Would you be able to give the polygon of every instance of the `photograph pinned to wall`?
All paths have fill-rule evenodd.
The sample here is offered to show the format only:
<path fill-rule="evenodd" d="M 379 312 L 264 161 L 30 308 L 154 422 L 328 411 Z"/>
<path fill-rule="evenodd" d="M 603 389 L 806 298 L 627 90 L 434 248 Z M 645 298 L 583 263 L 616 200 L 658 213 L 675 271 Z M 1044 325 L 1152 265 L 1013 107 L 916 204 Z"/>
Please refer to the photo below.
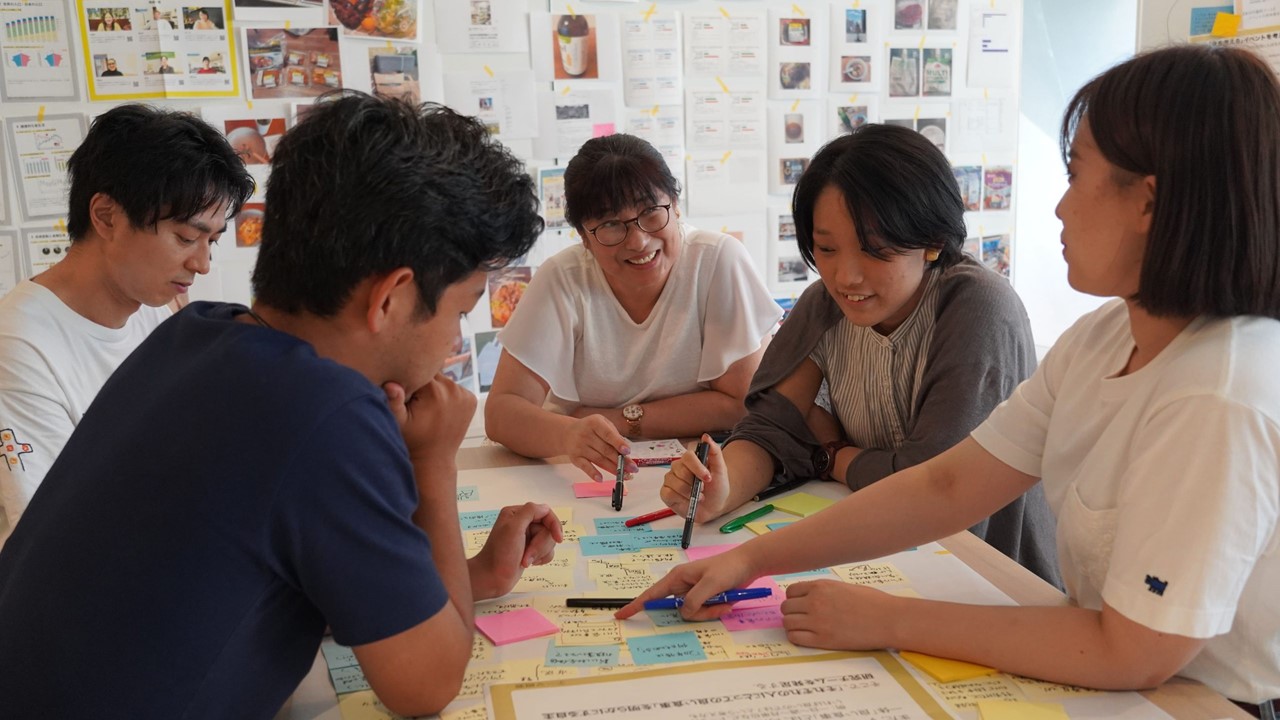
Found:
<path fill-rule="evenodd" d="M 241 210 L 234 219 L 235 231 L 235 248 L 257 248 L 261 240 L 265 209 L 265 202 L 249 202 L 244 204 Z"/>
<path fill-rule="evenodd" d="M 485 393 L 490 390 L 502 352 L 502 345 L 497 339 L 498 331 L 488 331 L 475 333 L 476 363 L 476 373 L 480 392 Z"/>
<path fill-rule="evenodd" d="M 987 210 L 1011 210 L 1012 202 L 1013 172 L 1012 166 L 990 166 L 984 168 L 983 177 L 983 207 Z"/>
<path fill-rule="evenodd" d="M 214 32 L 226 30 L 226 19 L 223 7 L 211 6 L 187 6 L 182 9 L 181 22 L 184 29 L 197 32 Z"/>
<path fill-rule="evenodd" d="M 328 0 L 328 24 L 340 27 L 344 35 L 370 38 L 404 40 L 416 40 L 418 36 L 418 4 L 416 0 Z"/>
<path fill-rule="evenodd" d="M 791 8 L 784 10 L 773 9 L 769 11 L 769 25 L 772 29 L 772 42 L 768 45 L 769 59 L 769 98 L 774 99 L 788 99 L 814 97 L 827 85 L 825 70 L 826 46 L 826 32 L 814 34 L 813 30 L 817 26 L 799 4 L 793 4 Z"/>
<path fill-rule="evenodd" d="M 980 210 L 982 205 L 983 174 L 981 166 L 953 166 L 953 171 L 961 197 L 964 202 L 965 210 L 971 212 Z"/>
<path fill-rule="evenodd" d="M 922 53 L 922 95 L 929 97 L 949 97 L 952 93 L 953 50 L 949 48 L 923 48 Z"/>
<path fill-rule="evenodd" d="M 920 95 L 920 78 L 921 50 L 917 48 L 894 47 L 889 49 L 889 69 L 888 76 L 890 97 L 915 97 Z"/>
<path fill-rule="evenodd" d="M 181 64 L 175 51 L 167 50 L 154 50 L 141 53 L 140 60 L 143 75 L 164 75 L 181 74 L 186 72 L 185 66 Z"/>
<path fill-rule="evenodd" d="M 1008 233 L 991 235 L 983 235 L 981 243 L 981 258 L 984 265 L 1007 278 L 1011 278 L 1010 237 Z"/>
<path fill-rule="evenodd" d="M 88 32 L 97 33 L 128 32 L 133 30 L 132 14 L 127 6 L 112 5 L 108 6 L 97 6 L 84 8 L 83 12 L 87 21 Z"/>
<path fill-rule="evenodd" d="M 256 100 L 271 100 L 312 97 L 343 87 L 340 49 L 341 39 L 336 28 L 275 27 L 271 28 L 249 28 L 245 30 L 245 45 L 251 97 Z"/>
<path fill-rule="evenodd" d="M 927 29 L 934 30 L 953 31 L 957 29 L 958 6 L 958 0 L 928 0 Z"/>
<path fill-rule="evenodd" d="M 796 100 L 789 103 L 779 102 L 769 102 L 769 132 L 768 149 L 770 165 L 781 169 L 776 175 L 770 178 L 769 190 L 770 194 L 790 194 L 799 176 L 808 165 L 808 161 L 818 150 L 827 137 L 822 125 L 824 105 L 820 100 Z"/>
<path fill-rule="evenodd" d="M 186 53 L 186 65 L 188 69 L 188 73 L 202 76 L 211 75 L 226 75 L 229 71 L 228 59 L 220 52 L 215 51 L 207 54 L 198 53 Z"/>
<path fill-rule="evenodd" d="M 538 136 L 538 113 L 534 72 L 526 69 L 507 70 L 466 72 L 451 72 L 443 78 L 442 86 L 445 105 L 461 109 L 480 120 L 494 136 L 504 141 Z"/>
<path fill-rule="evenodd" d="M 831 139 L 850 132 L 869 123 L 879 122 L 878 103 L 878 96 L 874 94 L 855 93 L 846 96 L 830 97 L 827 101 L 827 138 Z"/>
<path fill-rule="evenodd" d="M 766 31 L 765 14 L 736 8 L 732 15 L 685 13 L 684 42 L 685 72 L 688 77 L 708 78 L 758 77 L 764 70 L 764 54 L 759 50 L 777 35 Z"/>
<path fill-rule="evenodd" d="M 490 272 L 487 279 L 491 322 L 491 326 L 495 328 L 504 327 L 516 309 L 532 277 L 532 268 L 528 266 L 512 266 Z"/>
<path fill-rule="evenodd" d="M 325 25 L 327 18 L 323 0 L 231 0 L 234 5 L 233 16 L 236 21 L 268 22 L 282 24 L 287 21 L 291 26 L 314 27 Z"/>
<path fill-rule="evenodd" d="M 437 43 L 443 53 L 505 52 L 527 52 L 529 48 L 529 33 L 525 22 L 527 3 L 522 0 L 454 0 L 450 2 L 436 2 L 434 8 Z"/>
<path fill-rule="evenodd" d="M 535 60 L 535 68 L 541 80 L 588 80 L 601 78 L 600 69 L 596 15 L 531 13 L 531 42 L 537 56 L 550 60 L 550 77 L 545 74 L 546 65 Z"/>
<path fill-rule="evenodd" d="M 878 89 L 886 73 L 887 63 L 878 47 L 880 34 L 877 22 L 881 19 L 880 6 L 869 4 L 864 7 L 852 7 L 845 5 L 831 5 L 828 62 L 830 73 L 829 91 L 837 93 L 866 92 Z"/>
<path fill-rule="evenodd" d="M 809 280 L 809 269 L 801 256 L 795 254 L 794 256 L 780 257 L 777 266 L 777 274 L 776 279 L 778 283 L 803 283 Z"/>
<path fill-rule="evenodd" d="M 917 30 L 924 28 L 924 13 L 925 5 L 924 0 L 894 0 L 894 30 Z"/>
<path fill-rule="evenodd" d="M 801 256 L 797 244 L 794 217 L 789 206 L 778 204 L 766 208 L 768 238 L 766 260 L 763 266 L 766 271 L 764 281 L 775 297 L 797 296 L 809 282 L 810 273 Z"/>
<path fill-rule="evenodd" d="M 401 99 L 414 105 L 421 104 L 422 98 L 419 76 L 418 51 L 413 46 L 393 45 L 368 47 L 370 72 L 371 94 L 381 98 L 392 99 Z"/>
<path fill-rule="evenodd" d="M 450 355 L 444 362 L 441 372 L 459 385 L 472 392 L 476 392 L 475 383 L 475 364 L 473 360 L 472 345 L 472 339 L 470 333 L 464 330 L 455 340 Z"/>
<path fill-rule="evenodd" d="M 834 5 L 832 10 L 843 16 L 844 24 L 844 43 L 849 44 L 868 44 L 868 10 L 864 8 L 848 8 Z"/>
<path fill-rule="evenodd" d="M 563 175 L 564 167 L 547 167 L 538 169 L 538 178 L 542 215 L 547 230 L 558 230 L 570 227 L 565 217 L 565 199 Z"/>
<path fill-rule="evenodd" d="M 282 111 L 276 112 L 261 107 L 257 113 L 242 106 L 222 105 L 209 105 L 202 108 L 201 115 L 204 120 L 223 132 L 235 152 L 247 166 L 268 166 L 274 150 L 289 125 L 287 114 Z"/>
<path fill-rule="evenodd" d="M 789 213 L 778 215 L 776 239 L 778 243 L 793 245 L 797 243 L 796 228 L 793 215 Z"/>
<path fill-rule="evenodd" d="M 56 0 L 27 0 L 21 3 L 6 3 L 0 10 L 0 19 L 5 29 L 0 41 L 0 100 L 12 101 L 61 100 L 79 100 L 79 93 L 74 72 L 75 61 L 71 53 L 71 41 L 65 4 Z"/>
<path fill-rule="evenodd" d="M 936 147 L 945 154 L 947 149 L 947 119 L 943 117 L 919 117 L 915 123 L 915 129 Z"/>
<path fill-rule="evenodd" d="M 23 217 L 27 220 L 42 218 L 62 218 L 67 214 L 67 194 L 68 190 L 67 165 L 70 157 L 83 140 L 86 132 L 86 120 L 84 114 L 46 114 L 42 117 L 12 117 L 4 124 L 7 146 L 5 153 L 15 172 L 15 184 Z"/>
<path fill-rule="evenodd" d="M 615 109 L 617 105 L 617 89 L 610 87 L 601 89 L 583 90 L 575 89 L 568 93 L 549 91 L 542 91 L 537 94 L 539 132 L 534 141 L 534 157 L 548 159 L 558 158 L 567 159 L 572 157 L 586 140 L 616 132 Z"/>

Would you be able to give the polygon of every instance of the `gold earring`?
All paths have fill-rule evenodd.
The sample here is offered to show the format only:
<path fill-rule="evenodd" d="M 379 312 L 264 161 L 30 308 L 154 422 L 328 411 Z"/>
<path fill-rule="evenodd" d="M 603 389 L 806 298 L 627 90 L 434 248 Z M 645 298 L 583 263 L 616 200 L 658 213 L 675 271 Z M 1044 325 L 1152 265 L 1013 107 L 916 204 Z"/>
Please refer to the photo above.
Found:
<path fill-rule="evenodd" d="M 926 251 L 924 256 L 925 260 L 929 262 L 934 262 L 938 260 L 940 256 L 940 251 L 936 249 L 930 249 Z"/>

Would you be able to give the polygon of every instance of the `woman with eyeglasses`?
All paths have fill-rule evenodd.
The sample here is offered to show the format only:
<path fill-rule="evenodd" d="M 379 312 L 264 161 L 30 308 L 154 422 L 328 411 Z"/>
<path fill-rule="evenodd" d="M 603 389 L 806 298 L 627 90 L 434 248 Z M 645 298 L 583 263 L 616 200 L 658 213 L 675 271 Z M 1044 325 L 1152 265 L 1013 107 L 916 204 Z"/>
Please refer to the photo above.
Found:
<path fill-rule="evenodd" d="M 866 125 L 825 145 L 816 155 L 794 190 L 793 211 L 800 253 L 822 278 L 804 292 L 763 359 L 746 400 L 749 414 L 735 429 L 723 449 L 725 481 L 706 483 L 695 518 L 704 523 L 738 507 L 771 485 L 812 478 L 840 481 L 856 492 L 899 470 L 931 459 L 964 438 L 1035 369 L 1035 353 L 1027 312 L 1008 281 L 961 251 L 965 236 L 964 205 L 947 158 L 925 137 L 909 129 L 888 125 Z M 1048 581 L 1057 584 L 1053 518 L 1038 486 L 970 526 L 975 535 Z M 660 497 L 680 514 L 685 511 L 694 474 L 706 477 L 706 469 L 689 453 L 668 472 Z"/>
<path fill-rule="evenodd" d="M 629 439 L 682 437 L 731 428 L 745 413 L 743 398 L 781 311 L 768 292 L 741 242 L 728 235 L 694 228 L 680 221 L 679 185 L 659 152 L 641 138 L 620 134 L 589 140 L 569 163 L 564 174 L 565 216 L 581 237 L 582 243 L 564 250 L 539 267 L 510 320 L 498 337 L 503 349 L 484 412 L 488 437 L 529 458 L 565 455 L 592 479 L 602 480 L 600 467 L 612 475 L 620 455 L 630 453 Z"/>

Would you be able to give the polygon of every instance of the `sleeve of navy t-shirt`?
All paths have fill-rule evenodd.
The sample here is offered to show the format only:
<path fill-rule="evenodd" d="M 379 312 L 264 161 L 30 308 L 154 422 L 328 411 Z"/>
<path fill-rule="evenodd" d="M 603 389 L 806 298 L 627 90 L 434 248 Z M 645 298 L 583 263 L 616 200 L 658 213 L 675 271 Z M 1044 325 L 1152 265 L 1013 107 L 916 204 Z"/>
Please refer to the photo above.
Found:
<path fill-rule="evenodd" d="M 279 549 L 282 571 L 325 617 L 337 642 L 350 646 L 381 640 L 413 627 L 437 613 L 450 598 L 435 567 L 427 535 L 411 521 L 419 500 L 413 472 L 398 428 L 383 399 L 368 394 L 341 406 L 316 422 L 282 484 L 274 506 L 273 544 Z"/>

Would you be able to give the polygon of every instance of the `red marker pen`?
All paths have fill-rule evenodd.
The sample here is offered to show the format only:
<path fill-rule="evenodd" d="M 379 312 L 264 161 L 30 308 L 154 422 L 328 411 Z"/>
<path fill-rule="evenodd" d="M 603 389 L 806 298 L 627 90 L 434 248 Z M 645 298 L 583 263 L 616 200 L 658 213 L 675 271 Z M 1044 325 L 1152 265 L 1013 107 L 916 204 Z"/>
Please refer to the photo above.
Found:
<path fill-rule="evenodd" d="M 670 517 L 677 514 L 671 508 L 664 508 L 657 511 L 634 517 L 625 521 L 624 526 L 630 527 L 655 521 L 666 517 Z"/>

